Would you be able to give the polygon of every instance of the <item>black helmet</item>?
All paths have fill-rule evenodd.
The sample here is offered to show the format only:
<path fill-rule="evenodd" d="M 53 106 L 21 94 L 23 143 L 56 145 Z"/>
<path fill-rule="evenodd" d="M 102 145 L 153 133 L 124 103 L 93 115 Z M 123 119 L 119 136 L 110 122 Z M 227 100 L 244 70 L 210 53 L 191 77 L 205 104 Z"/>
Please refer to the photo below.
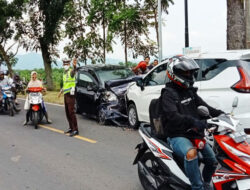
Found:
<path fill-rule="evenodd" d="M 183 56 L 175 56 L 171 58 L 170 57 L 169 62 L 167 68 L 167 72 L 168 78 L 180 86 L 186 88 L 190 87 L 195 81 L 195 76 L 200 67 L 199 66 L 193 59 Z"/>

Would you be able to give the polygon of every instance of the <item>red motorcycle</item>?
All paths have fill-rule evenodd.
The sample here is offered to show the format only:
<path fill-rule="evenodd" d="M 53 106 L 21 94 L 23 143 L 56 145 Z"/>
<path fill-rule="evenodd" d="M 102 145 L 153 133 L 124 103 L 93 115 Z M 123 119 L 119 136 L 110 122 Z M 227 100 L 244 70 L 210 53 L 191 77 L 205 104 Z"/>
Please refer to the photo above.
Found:
<path fill-rule="evenodd" d="M 40 87 L 30 87 L 32 88 L 28 88 L 29 96 L 28 94 L 28 99 L 30 107 L 29 112 L 28 110 L 30 119 L 32 121 L 35 128 L 36 130 L 38 127 L 38 125 L 42 120 L 44 116 L 44 112 L 43 97 L 42 92 L 44 89 Z"/>
<path fill-rule="evenodd" d="M 225 114 L 215 118 L 211 118 L 206 121 L 210 127 L 207 134 L 206 141 L 195 142 L 198 144 L 203 143 L 209 143 L 213 148 L 220 165 L 214 174 L 212 179 L 215 190 L 250 190 L 250 143 L 249 145 L 250 137 L 244 131 L 240 132 L 236 132 L 236 129 L 239 124 L 239 121 L 231 116 Z M 139 129 L 139 133 L 143 139 L 142 143 L 137 145 L 138 153 L 133 164 L 138 164 L 138 173 L 140 181 L 145 190 L 187 190 L 191 190 L 191 184 L 184 171 L 182 165 L 175 155 L 170 145 L 154 136 L 150 125 L 144 124 Z M 204 116 L 209 116 L 209 110 L 205 107 L 199 107 L 198 110 Z M 233 107 L 237 107 L 237 101 L 235 101 Z M 249 129 L 244 130 L 249 132 Z M 202 164 L 202 159 L 200 159 L 200 160 Z"/>

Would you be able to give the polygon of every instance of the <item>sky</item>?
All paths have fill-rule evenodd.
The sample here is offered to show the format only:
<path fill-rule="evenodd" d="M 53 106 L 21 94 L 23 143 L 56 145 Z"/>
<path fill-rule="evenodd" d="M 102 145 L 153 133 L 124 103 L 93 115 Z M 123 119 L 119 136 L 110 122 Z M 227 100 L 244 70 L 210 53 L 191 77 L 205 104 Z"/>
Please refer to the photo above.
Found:
<path fill-rule="evenodd" d="M 202 52 L 221 51 L 226 51 L 226 0 L 188 0 L 189 22 L 189 41 L 190 47 L 200 47 Z M 163 57 L 175 54 L 180 54 L 185 44 L 184 31 L 185 26 L 184 21 L 184 0 L 174 0 L 175 5 L 170 5 L 169 10 L 169 15 L 163 14 L 164 26 L 162 27 L 163 45 Z M 117 59 L 124 60 L 124 53 L 123 46 L 119 42 L 119 40 L 116 40 L 117 44 L 113 46 L 114 52 L 107 54 L 107 58 Z M 63 48 L 66 42 L 64 41 L 59 44 L 59 50 L 61 53 L 61 57 L 66 57 L 63 53 Z M 150 30 L 150 38 L 156 41 L 155 31 L 152 27 Z M 27 53 L 22 49 L 20 49 L 18 54 L 21 55 Z M 128 61 L 133 61 L 131 54 Z M 139 59 L 143 59 L 140 56 Z"/>
<path fill-rule="evenodd" d="M 226 51 L 226 0 L 188 0 L 189 22 L 189 43 L 190 47 L 200 47 L 202 52 L 211 51 Z M 184 0 L 174 0 L 175 4 L 170 6 L 168 15 L 164 14 L 162 16 L 165 24 L 162 28 L 163 44 L 163 58 L 170 55 L 182 53 L 182 50 L 185 45 L 185 36 L 184 32 L 185 27 L 184 12 Z M 123 47 L 119 44 L 114 48 L 115 52 L 107 55 L 107 57 L 124 59 Z M 155 30 L 151 28 L 151 38 L 156 40 Z"/>

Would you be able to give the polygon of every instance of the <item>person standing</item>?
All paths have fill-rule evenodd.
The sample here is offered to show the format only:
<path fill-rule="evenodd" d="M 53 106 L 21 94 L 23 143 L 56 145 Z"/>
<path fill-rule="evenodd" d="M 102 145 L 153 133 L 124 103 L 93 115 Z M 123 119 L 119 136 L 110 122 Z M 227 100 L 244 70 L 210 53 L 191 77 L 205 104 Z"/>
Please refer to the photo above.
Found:
<path fill-rule="evenodd" d="M 69 132 L 69 136 L 72 137 L 79 134 L 77 120 L 75 112 L 75 81 L 76 67 L 77 61 L 75 58 L 73 61 L 73 68 L 70 68 L 70 60 L 63 60 L 63 66 L 64 70 L 63 79 L 63 87 L 60 92 L 58 96 L 59 98 L 63 92 L 64 96 L 64 100 L 66 116 L 69 123 L 69 129 L 68 129 L 63 133 L 68 134 Z"/>
<path fill-rule="evenodd" d="M 147 69 L 148 65 L 149 67 L 150 57 L 145 57 L 144 61 L 139 62 L 139 64 L 135 67 L 132 69 L 134 73 L 138 75 L 147 73 L 148 71 L 148 67 Z"/>
<path fill-rule="evenodd" d="M 154 67 L 158 65 L 158 60 L 156 58 L 153 63 L 148 66 L 149 71 L 150 70 Z"/>

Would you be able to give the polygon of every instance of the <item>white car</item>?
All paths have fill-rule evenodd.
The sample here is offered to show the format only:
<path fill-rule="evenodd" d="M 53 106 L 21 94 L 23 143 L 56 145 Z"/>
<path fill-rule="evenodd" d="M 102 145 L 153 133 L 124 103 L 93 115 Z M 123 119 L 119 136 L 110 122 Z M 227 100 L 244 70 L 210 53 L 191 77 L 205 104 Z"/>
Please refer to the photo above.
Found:
<path fill-rule="evenodd" d="M 234 51 L 228 51 L 221 53 L 203 53 L 196 56 L 188 56 L 196 60 L 200 67 L 197 78 L 197 82 L 195 82 L 194 86 L 198 87 L 198 94 L 210 105 L 218 109 L 220 109 L 228 113 L 232 111 L 232 105 L 233 99 L 237 96 L 239 100 L 238 106 L 233 113 L 239 118 L 250 118 L 250 50 L 238 50 Z M 165 83 L 169 80 L 166 74 L 168 59 L 167 59 L 155 67 L 142 77 L 142 80 L 131 83 L 127 92 L 128 118 L 130 127 L 135 128 L 139 125 L 140 122 L 149 122 L 149 107 L 151 100 L 159 97 L 161 93 L 161 89 L 165 87 Z"/>

